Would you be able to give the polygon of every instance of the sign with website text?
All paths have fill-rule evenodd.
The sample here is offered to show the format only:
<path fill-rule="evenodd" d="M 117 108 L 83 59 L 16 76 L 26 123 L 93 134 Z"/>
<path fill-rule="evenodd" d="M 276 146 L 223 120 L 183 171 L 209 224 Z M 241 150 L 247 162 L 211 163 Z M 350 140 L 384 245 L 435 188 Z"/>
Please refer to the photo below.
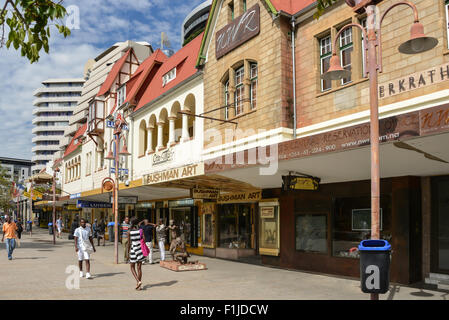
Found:
<path fill-rule="evenodd" d="M 216 58 L 218 59 L 250 39 L 258 35 L 260 31 L 260 8 L 258 4 L 256 4 L 226 26 L 216 33 Z"/>
<path fill-rule="evenodd" d="M 255 191 L 253 192 L 243 192 L 239 193 L 221 194 L 220 195 L 217 200 L 217 203 L 223 204 L 226 203 L 248 202 L 250 202 L 259 201 L 262 197 L 262 191 Z"/>
<path fill-rule="evenodd" d="M 204 174 L 204 163 L 198 163 L 196 164 L 189 165 L 177 168 L 169 169 L 162 171 L 154 173 L 144 175 L 142 179 L 143 179 L 143 185 L 148 185 L 158 183 L 166 182 L 180 179 L 192 177 Z"/>
<path fill-rule="evenodd" d="M 208 189 L 194 188 L 192 189 L 191 190 L 191 198 L 198 199 L 217 199 L 219 196 L 219 190 L 217 189 Z"/>
<path fill-rule="evenodd" d="M 423 71 L 408 75 L 385 83 L 379 84 L 379 99 L 387 98 L 402 93 L 414 90 L 434 84 L 449 80 L 449 63 L 448 63 Z"/>

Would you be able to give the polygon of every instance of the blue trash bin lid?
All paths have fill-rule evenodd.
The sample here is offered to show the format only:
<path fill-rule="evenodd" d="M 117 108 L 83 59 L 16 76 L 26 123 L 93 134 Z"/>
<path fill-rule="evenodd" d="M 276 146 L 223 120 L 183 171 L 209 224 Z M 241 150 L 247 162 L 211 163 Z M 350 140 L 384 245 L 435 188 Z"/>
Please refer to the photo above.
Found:
<path fill-rule="evenodd" d="M 107 226 L 111 226 L 115 224 L 114 222 L 109 222 Z"/>
<path fill-rule="evenodd" d="M 48 223 L 48 226 L 52 226 L 53 225 L 50 221 L 50 223 Z"/>
<path fill-rule="evenodd" d="M 359 251 L 386 251 L 391 250 L 391 245 L 385 240 L 362 240 L 360 244 L 359 245 Z"/>

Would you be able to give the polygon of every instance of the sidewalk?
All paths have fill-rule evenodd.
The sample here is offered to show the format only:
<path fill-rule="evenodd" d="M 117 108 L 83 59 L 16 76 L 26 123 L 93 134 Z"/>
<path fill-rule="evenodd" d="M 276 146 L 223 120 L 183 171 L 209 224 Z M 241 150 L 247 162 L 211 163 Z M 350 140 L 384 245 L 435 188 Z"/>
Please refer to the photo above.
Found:
<path fill-rule="evenodd" d="M 92 279 L 80 279 L 80 289 L 70 289 L 66 288 L 66 281 L 70 275 L 65 272 L 68 266 L 78 266 L 73 241 L 67 240 L 67 233 L 63 235 L 64 239 L 57 239 L 57 244 L 53 245 L 51 236 L 45 229 L 33 228 L 33 235 L 31 239 L 27 233 L 22 234 L 21 246 L 14 251 L 12 260 L 8 261 L 4 243 L 0 243 L 0 282 L 2 286 L 0 293 L 1 300 L 29 299 L 139 299 L 170 300 L 193 299 L 208 300 L 212 299 L 249 300 L 300 300 L 304 299 L 319 300 L 369 300 L 369 295 L 361 293 L 358 280 L 285 270 L 199 256 L 192 256 L 191 260 L 199 260 L 207 265 L 208 270 L 201 271 L 175 272 L 162 268 L 158 264 L 142 266 L 143 276 L 143 291 L 135 291 L 135 281 L 131 274 L 129 265 L 123 263 L 123 247 L 119 243 L 119 265 L 114 264 L 113 243 L 107 241 L 105 247 L 101 246 L 97 248 L 97 252 L 92 254 L 91 267 Z M 383 300 L 449 300 L 449 292 L 435 291 L 396 285 L 392 285 L 391 291 L 379 297 Z M 157 262 L 160 253 L 155 254 Z"/>

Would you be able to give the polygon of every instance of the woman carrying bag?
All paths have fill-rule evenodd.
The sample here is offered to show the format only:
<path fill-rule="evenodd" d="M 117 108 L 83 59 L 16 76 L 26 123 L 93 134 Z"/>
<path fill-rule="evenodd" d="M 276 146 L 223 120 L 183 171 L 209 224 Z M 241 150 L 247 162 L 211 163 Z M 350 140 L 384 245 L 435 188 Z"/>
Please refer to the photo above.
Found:
<path fill-rule="evenodd" d="M 142 278 L 142 271 L 141 267 L 143 262 L 148 254 L 149 250 L 145 243 L 145 239 L 142 230 L 138 228 L 138 221 L 136 217 L 132 217 L 130 222 L 131 226 L 128 232 L 128 245 L 129 259 L 131 271 L 133 275 L 137 282 L 136 290 L 142 290 L 141 286 L 142 284 L 141 280 Z M 137 272 L 136 269 L 136 263 L 137 265 Z"/>

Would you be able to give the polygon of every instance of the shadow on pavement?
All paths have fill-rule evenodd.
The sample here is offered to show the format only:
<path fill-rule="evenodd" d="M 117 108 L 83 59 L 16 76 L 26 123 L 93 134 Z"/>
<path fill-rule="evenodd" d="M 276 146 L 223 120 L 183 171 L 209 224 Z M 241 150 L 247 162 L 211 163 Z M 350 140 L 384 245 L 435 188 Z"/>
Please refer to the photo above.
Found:
<path fill-rule="evenodd" d="M 144 290 L 154 287 L 163 286 L 170 286 L 178 282 L 179 281 L 174 280 L 172 281 L 166 282 L 154 284 L 152 285 L 146 285 L 143 287 L 141 288 Z"/>
<path fill-rule="evenodd" d="M 110 273 L 96 274 L 94 277 L 94 278 L 109 277 L 120 274 L 124 274 L 124 272 L 117 272 L 115 273 Z"/>
<path fill-rule="evenodd" d="M 13 258 L 13 260 L 27 260 L 42 259 L 46 259 L 46 257 L 20 257 L 18 258 Z"/>

